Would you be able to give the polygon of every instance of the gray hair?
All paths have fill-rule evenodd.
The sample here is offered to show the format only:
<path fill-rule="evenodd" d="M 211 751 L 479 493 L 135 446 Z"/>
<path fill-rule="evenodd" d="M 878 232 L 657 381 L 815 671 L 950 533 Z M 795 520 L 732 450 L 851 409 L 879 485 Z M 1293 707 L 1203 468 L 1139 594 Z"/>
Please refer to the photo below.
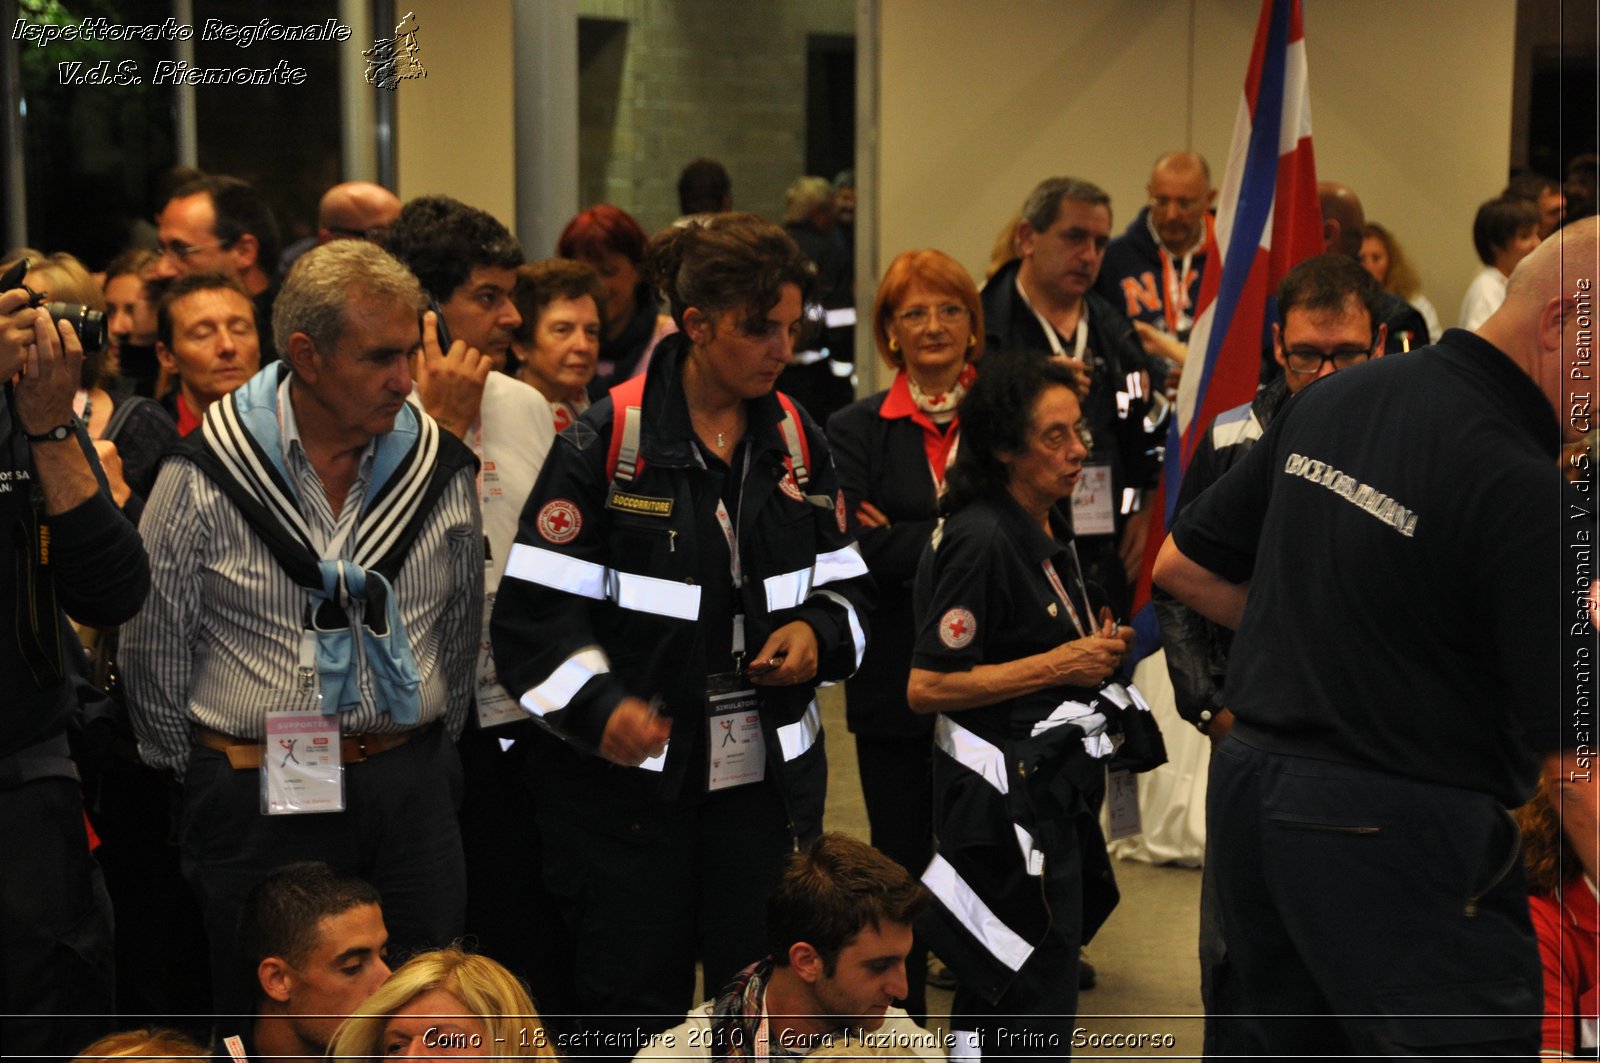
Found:
<path fill-rule="evenodd" d="M 342 337 L 346 321 L 345 308 L 356 296 L 402 303 L 419 314 L 428 304 L 419 281 L 400 261 L 375 244 L 357 240 L 338 240 L 311 249 L 296 260 L 274 303 L 272 320 L 274 337 L 281 357 L 288 358 L 288 340 L 296 331 L 308 335 L 321 353 L 330 353 Z"/>
<path fill-rule="evenodd" d="M 1044 232 L 1054 224 L 1060 212 L 1060 204 L 1063 199 L 1105 206 L 1109 212 L 1111 205 L 1110 197 L 1103 189 L 1089 181 L 1072 177 L 1054 177 L 1043 180 L 1029 195 L 1021 208 L 1021 216 L 1035 232 Z"/>

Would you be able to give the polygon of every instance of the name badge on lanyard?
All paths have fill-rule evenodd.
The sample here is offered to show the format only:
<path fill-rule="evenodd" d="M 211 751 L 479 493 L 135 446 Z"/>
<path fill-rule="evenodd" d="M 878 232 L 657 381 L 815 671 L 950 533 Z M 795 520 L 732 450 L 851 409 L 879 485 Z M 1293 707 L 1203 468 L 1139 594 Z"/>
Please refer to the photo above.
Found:
<path fill-rule="evenodd" d="M 281 815 L 338 812 L 345 810 L 344 781 L 340 744 L 340 718 L 315 711 L 268 710 L 260 772 L 261 813 L 268 815 Z"/>
<path fill-rule="evenodd" d="M 722 673 L 708 677 L 707 686 L 708 738 L 708 768 L 707 789 L 712 792 L 758 782 L 764 779 L 766 762 L 765 739 L 761 728 L 758 695 L 754 688 L 738 686 L 743 678 L 736 673 Z"/>
<path fill-rule="evenodd" d="M 1108 535 L 1116 533 L 1113 500 L 1112 466 L 1107 463 L 1085 465 L 1072 495 L 1071 506 L 1074 533 L 1081 536 Z"/>
<path fill-rule="evenodd" d="M 487 592 L 484 597 L 483 623 L 476 670 L 475 709 L 478 726 L 484 730 L 525 719 L 527 715 L 499 682 L 488 634 L 489 622 L 496 594 Z"/>

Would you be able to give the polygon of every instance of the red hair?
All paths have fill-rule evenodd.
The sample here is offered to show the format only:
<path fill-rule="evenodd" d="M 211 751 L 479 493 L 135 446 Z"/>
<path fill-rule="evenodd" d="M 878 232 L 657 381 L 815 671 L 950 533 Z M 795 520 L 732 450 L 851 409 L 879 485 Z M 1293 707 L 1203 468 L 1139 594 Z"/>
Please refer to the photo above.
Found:
<path fill-rule="evenodd" d="M 968 354 L 968 362 L 975 362 L 982 356 L 984 345 L 984 323 L 982 306 L 976 286 L 964 267 L 944 252 L 932 248 L 903 252 L 891 262 L 880 283 L 873 306 L 873 334 L 880 357 L 892 368 L 898 370 L 903 367 L 903 353 L 889 350 L 888 323 L 913 284 L 922 283 L 964 305 L 972 316 L 972 327 L 975 345 Z"/>
<path fill-rule="evenodd" d="M 597 260 L 609 253 L 619 254 L 637 266 L 642 262 L 647 236 L 636 220 L 624 210 L 611 204 L 601 203 L 582 211 L 569 222 L 558 239 L 557 252 L 561 258 Z"/>

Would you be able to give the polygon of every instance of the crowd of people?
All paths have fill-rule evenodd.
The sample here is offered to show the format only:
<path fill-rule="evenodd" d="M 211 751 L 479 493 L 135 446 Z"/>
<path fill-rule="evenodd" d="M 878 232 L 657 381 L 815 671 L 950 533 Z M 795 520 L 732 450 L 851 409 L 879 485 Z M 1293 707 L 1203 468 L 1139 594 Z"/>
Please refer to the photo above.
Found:
<path fill-rule="evenodd" d="M 1154 162 L 1145 206 L 1116 234 L 1110 195 L 1084 177 L 1046 178 L 1023 198 L 981 289 L 952 255 L 930 248 L 895 254 L 870 298 L 853 276 L 853 176 L 796 180 L 778 223 L 734 209 L 727 171 L 700 158 L 679 179 L 683 217 L 653 237 L 611 203 L 582 210 L 540 262 L 491 214 L 443 195 L 401 200 L 365 181 L 328 190 L 316 238 L 285 250 L 259 191 L 233 176 L 179 174 L 156 213 L 158 240 L 91 271 L 69 253 L 16 249 L 0 298 L 1 504 L 14 529 L 0 675 L 18 693 L 0 720 L 0 815 L 28 863 L 0 888 L 5 1053 L 358 1059 L 384 1054 L 679 1058 L 820 1054 L 855 1036 L 875 1052 L 960 1059 L 1069 1054 L 1079 994 L 1096 980 L 1081 951 L 1119 901 L 1099 817 L 1106 793 L 1166 760 L 1155 712 L 1134 684 L 1134 607 L 1203 273 L 1217 265 L 1212 174 L 1202 156 L 1174 150 Z M 1546 1046 L 1593 1047 L 1594 973 L 1572 957 L 1594 954 L 1593 786 L 1580 783 L 1559 675 L 1583 628 L 1562 618 L 1556 498 L 1588 469 L 1579 405 L 1597 252 L 1592 162 L 1565 186 L 1527 174 L 1477 211 L 1471 237 L 1484 268 L 1447 333 L 1396 236 L 1342 183 L 1320 185 L 1325 250 L 1284 277 L 1254 399 L 1215 418 L 1188 464 L 1153 596 L 1178 712 L 1215 746 L 1199 945 L 1208 1055 L 1509 1051 Z M 872 845 L 822 831 L 829 772 L 817 688 L 843 682 Z M 1529 801 L 1542 770 L 1545 857 L 1531 849 L 1532 916 L 1508 810 Z M 854 398 L 854 306 L 867 304 L 889 387 Z M 927 1033 L 930 953 L 955 981 L 947 1038 Z M 190 1019 L 105 1037 L 121 1017 Z M 698 965 L 710 1001 L 691 1011 Z"/>

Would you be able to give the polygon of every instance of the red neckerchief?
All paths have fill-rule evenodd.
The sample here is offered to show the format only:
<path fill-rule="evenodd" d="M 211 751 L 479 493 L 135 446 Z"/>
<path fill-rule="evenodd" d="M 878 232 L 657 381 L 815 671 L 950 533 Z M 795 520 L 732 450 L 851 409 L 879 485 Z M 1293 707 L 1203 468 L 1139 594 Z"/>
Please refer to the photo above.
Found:
<path fill-rule="evenodd" d="M 958 437 L 959 415 L 943 431 L 924 413 L 916 407 L 911 397 L 908 376 L 902 369 L 896 376 L 880 409 L 880 416 L 885 419 L 909 418 L 922 429 L 925 454 L 936 489 L 942 485 L 950 451 Z M 968 365 L 964 369 L 959 382 L 969 386 L 976 375 L 976 366 Z"/>
<path fill-rule="evenodd" d="M 177 430 L 180 437 L 185 437 L 193 431 L 202 425 L 202 417 L 193 413 L 180 390 L 176 396 L 176 406 L 178 414 Z"/>

